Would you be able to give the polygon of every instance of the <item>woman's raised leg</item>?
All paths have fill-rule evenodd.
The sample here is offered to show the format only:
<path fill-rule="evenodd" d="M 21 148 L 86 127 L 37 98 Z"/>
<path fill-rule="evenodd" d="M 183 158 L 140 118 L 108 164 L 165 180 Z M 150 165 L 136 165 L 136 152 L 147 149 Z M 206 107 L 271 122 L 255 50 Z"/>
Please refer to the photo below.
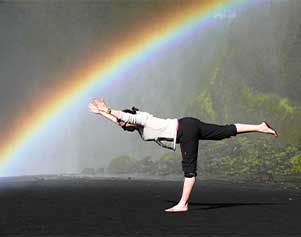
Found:
<path fill-rule="evenodd" d="M 276 137 L 278 136 L 276 130 L 269 126 L 270 125 L 266 122 L 262 122 L 262 123 L 257 125 L 245 124 L 238 124 L 240 123 L 235 124 L 237 131 L 238 135 L 240 133 L 245 133 L 256 132 L 260 133 L 271 134 Z"/>

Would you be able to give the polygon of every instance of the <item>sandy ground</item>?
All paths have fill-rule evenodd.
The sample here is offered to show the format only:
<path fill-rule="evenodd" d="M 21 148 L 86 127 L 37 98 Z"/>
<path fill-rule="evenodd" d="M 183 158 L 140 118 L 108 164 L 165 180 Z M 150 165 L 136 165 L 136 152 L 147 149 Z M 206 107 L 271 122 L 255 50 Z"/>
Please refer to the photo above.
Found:
<path fill-rule="evenodd" d="M 0 178 L 0 237 L 13 236 L 107 236 L 245 236 L 301 236 L 301 184 L 295 183 L 252 184 L 228 182 L 213 180 L 198 180 L 191 198 L 189 212 L 183 213 L 166 213 L 162 210 L 175 204 L 179 198 L 182 186 L 182 179 L 170 180 L 146 180 L 136 179 L 77 177 L 49 176 L 36 177 Z"/>

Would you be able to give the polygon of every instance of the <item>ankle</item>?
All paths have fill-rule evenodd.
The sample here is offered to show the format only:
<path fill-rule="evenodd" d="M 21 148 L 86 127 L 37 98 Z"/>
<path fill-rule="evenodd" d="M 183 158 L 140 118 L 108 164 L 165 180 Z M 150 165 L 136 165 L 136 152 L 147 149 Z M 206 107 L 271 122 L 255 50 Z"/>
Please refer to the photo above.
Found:
<path fill-rule="evenodd" d="M 184 200 L 180 200 L 178 204 L 176 205 L 183 207 L 187 207 L 188 206 L 188 202 Z"/>
<path fill-rule="evenodd" d="M 257 126 L 257 132 L 263 132 L 265 127 L 265 124 L 263 122 L 258 125 Z"/>

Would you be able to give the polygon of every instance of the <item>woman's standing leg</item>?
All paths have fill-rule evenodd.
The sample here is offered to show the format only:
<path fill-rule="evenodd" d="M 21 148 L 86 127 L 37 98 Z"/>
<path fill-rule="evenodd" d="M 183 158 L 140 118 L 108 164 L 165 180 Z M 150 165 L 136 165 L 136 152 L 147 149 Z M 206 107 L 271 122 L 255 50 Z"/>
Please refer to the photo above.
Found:
<path fill-rule="evenodd" d="M 182 168 L 184 172 L 184 181 L 182 195 L 180 201 L 174 206 L 170 208 L 165 210 L 167 212 L 180 212 L 187 211 L 188 209 L 188 201 L 195 183 L 197 174 L 196 172 L 197 168 L 197 164 L 198 148 L 199 141 L 197 139 L 189 142 L 183 143 L 180 144 L 181 148 L 182 156 Z"/>
<path fill-rule="evenodd" d="M 181 199 L 180 200 L 177 205 L 176 205 L 171 208 L 164 210 L 167 212 L 178 212 L 187 211 L 188 209 L 188 201 L 194 185 L 196 180 L 195 176 L 191 177 L 185 177 L 184 180 L 182 195 Z"/>

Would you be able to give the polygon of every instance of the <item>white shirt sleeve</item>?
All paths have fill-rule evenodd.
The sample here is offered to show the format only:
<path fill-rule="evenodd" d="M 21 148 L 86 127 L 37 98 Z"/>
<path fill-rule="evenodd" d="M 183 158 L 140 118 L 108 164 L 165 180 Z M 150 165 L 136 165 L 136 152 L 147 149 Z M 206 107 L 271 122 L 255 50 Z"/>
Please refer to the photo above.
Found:
<path fill-rule="evenodd" d="M 121 111 L 120 116 L 120 120 L 121 120 L 128 123 L 132 124 L 136 124 L 144 126 L 146 122 L 147 118 L 148 119 L 150 115 L 151 116 L 150 114 L 145 112 L 141 112 L 137 111 L 137 114 L 133 114 L 124 112 Z"/>

